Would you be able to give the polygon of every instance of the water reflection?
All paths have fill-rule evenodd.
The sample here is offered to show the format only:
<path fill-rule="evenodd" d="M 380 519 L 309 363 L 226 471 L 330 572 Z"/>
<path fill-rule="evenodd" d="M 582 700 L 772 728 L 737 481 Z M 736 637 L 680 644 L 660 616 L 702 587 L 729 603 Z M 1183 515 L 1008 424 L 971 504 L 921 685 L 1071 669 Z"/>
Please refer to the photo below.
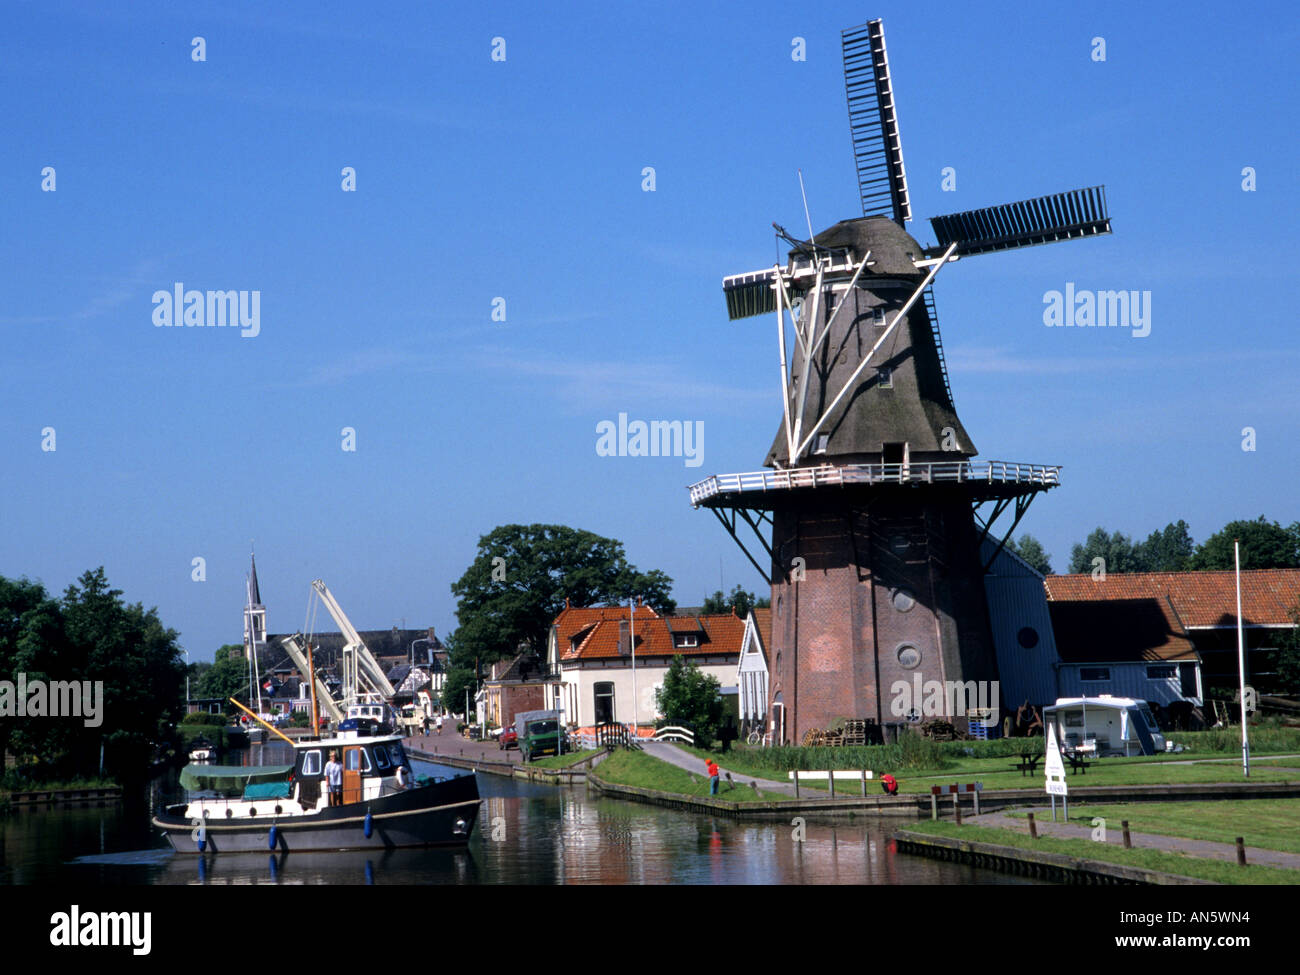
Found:
<path fill-rule="evenodd" d="M 120 806 L 83 809 L 21 810 L 0 819 L 0 883 L 80 885 L 147 884 L 400 884 L 929 884 L 1022 883 L 1021 878 L 898 854 L 889 838 L 897 822 L 867 821 L 824 823 L 808 820 L 800 834 L 789 822 L 747 823 L 592 796 L 581 786 L 560 789 L 481 774 L 482 812 L 469 848 L 398 850 L 384 852 L 174 855 L 148 823 L 150 805 L 175 796 L 175 781 L 160 781 Z M 253 763 L 281 764 L 276 742 L 248 752 Z M 449 770 L 416 761 L 417 772 L 441 775 Z"/>

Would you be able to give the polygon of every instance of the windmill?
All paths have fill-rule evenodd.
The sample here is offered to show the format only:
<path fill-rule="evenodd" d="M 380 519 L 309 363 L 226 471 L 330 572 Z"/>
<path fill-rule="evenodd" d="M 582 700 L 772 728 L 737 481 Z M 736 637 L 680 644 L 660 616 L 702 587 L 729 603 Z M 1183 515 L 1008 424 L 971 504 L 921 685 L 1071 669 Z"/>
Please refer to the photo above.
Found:
<path fill-rule="evenodd" d="M 776 741 L 796 741 L 843 718 L 865 718 L 886 726 L 902 721 L 890 697 L 898 681 L 995 681 L 997 668 L 984 591 L 981 545 L 989 538 L 1000 551 L 1036 496 L 1059 484 L 1059 466 L 975 460 L 977 452 L 954 408 L 931 287 L 940 269 L 962 257 L 1110 233 L 1104 187 L 1091 187 L 930 219 L 937 244 L 924 247 L 904 229 L 912 214 L 882 26 L 879 20 L 841 32 L 848 110 L 862 212 L 802 241 L 773 225 L 790 247 L 786 265 L 725 277 L 722 285 L 731 320 L 775 313 L 782 400 L 781 422 L 760 472 L 716 475 L 689 487 L 692 506 L 710 508 L 772 588 L 773 636 L 770 652 L 770 713 Z M 1006 531 L 994 534 L 994 526 L 1010 510 Z"/>

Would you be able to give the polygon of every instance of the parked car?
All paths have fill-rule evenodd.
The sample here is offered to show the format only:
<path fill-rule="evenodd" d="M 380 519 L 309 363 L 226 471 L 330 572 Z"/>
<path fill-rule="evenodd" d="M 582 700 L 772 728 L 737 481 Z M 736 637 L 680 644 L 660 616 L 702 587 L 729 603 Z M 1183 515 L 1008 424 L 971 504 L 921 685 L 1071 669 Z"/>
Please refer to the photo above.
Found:
<path fill-rule="evenodd" d="M 515 728 L 513 725 L 502 730 L 498 740 L 500 749 L 505 750 L 513 747 L 518 748 L 518 736 Z"/>

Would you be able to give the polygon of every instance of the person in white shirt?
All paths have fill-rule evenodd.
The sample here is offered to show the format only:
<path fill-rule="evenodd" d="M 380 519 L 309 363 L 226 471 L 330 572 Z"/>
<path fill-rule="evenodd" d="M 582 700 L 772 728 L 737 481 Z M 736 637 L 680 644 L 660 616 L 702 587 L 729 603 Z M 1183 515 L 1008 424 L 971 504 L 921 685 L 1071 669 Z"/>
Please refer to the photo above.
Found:
<path fill-rule="evenodd" d="M 342 766 L 338 761 L 338 755 L 337 751 L 330 751 L 329 760 L 326 765 L 324 771 L 328 789 L 330 806 L 339 806 L 343 805 L 342 788 Z"/>

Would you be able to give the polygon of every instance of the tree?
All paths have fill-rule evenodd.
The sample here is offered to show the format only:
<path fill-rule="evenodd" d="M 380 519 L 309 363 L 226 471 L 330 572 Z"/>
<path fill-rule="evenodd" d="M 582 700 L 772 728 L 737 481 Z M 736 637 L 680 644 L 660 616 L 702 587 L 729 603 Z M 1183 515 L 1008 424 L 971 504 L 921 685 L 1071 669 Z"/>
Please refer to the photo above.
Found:
<path fill-rule="evenodd" d="M 76 584 L 67 587 L 60 605 L 68 644 L 85 657 L 79 673 L 103 684 L 103 725 L 95 729 L 76 725 L 75 759 L 78 773 L 85 773 L 98 761 L 98 744 L 104 744 L 106 763 L 123 774 L 136 775 L 147 769 L 152 748 L 167 735 L 183 709 L 185 667 L 177 640 L 177 632 L 162 625 L 155 608 L 146 611 L 140 603 L 124 605 L 121 591 L 109 588 L 103 567 L 83 574 Z"/>
<path fill-rule="evenodd" d="M 1241 569 L 1300 568 L 1300 521 L 1284 529 L 1278 522 L 1268 522 L 1262 514 L 1254 521 L 1232 521 L 1219 532 L 1211 536 L 1197 548 L 1192 559 L 1192 568 L 1203 570 L 1230 570 L 1234 568 L 1234 539 L 1240 539 Z"/>
<path fill-rule="evenodd" d="M 743 620 L 753 608 L 764 608 L 770 605 L 770 598 L 766 597 L 759 599 L 753 593 L 746 590 L 738 583 L 731 592 L 730 596 L 725 596 L 721 590 L 705 598 L 702 608 L 702 614 L 724 614 L 733 612 Z"/>
<path fill-rule="evenodd" d="M 26 579 L 12 580 L 0 576 L 0 678 L 16 684 L 20 673 L 31 680 L 46 679 L 52 674 L 63 679 L 76 665 L 71 659 L 58 603 L 51 599 L 42 585 Z M 72 729 L 65 722 L 24 720 L 17 717 L 0 717 L 0 768 L 4 767 L 6 753 L 42 757 L 49 761 L 55 761 L 71 744 Z"/>
<path fill-rule="evenodd" d="M 1099 558 L 1104 559 L 1104 571 L 1108 573 L 1117 573 L 1139 571 L 1138 562 L 1135 556 L 1131 539 L 1117 530 L 1112 536 L 1101 526 L 1088 535 L 1083 545 L 1076 544 L 1071 551 L 1070 573 L 1091 573 L 1094 568 L 1094 559 Z"/>
<path fill-rule="evenodd" d="M 1163 530 L 1154 532 L 1143 542 L 1134 547 L 1134 556 L 1139 568 L 1135 571 L 1160 572 L 1174 572 L 1185 571 L 1190 568 L 1195 546 L 1185 521 L 1180 520 L 1166 526 Z"/>
<path fill-rule="evenodd" d="M 219 698 L 227 711 L 234 711 L 234 706 L 228 704 L 229 698 L 236 697 L 248 704 L 249 694 L 249 669 L 243 645 L 226 644 L 218 649 L 214 663 L 203 673 L 197 685 L 196 697 Z"/>
<path fill-rule="evenodd" d="M 1041 543 L 1033 535 L 1025 534 L 1020 537 L 1018 543 L 1015 539 L 1009 540 L 1006 547 L 1025 561 L 1037 571 L 1045 575 L 1053 574 L 1050 562 L 1050 555 L 1046 553 Z"/>
<path fill-rule="evenodd" d="M 613 603 L 637 596 L 662 613 L 676 609 L 671 596 L 672 579 L 659 570 L 642 573 L 626 561 L 621 542 L 564 526 L 535 524 L 500 526 L 479 539 L 477 556 L 463 576 L 450 587 L 457 598 L 458 625 L 452 663 L 476 668 L 513 654 L 522 646 L 539 655 L 544 654 L 550 626 L 567 601 L 579 607 Z"/>
<path fill-rule="evenodd" d="M 722 705 L 719 681 L 713 676 L 704 674 L 692 663 L 687 664 L 681 655 L 675 655 L 665 675 L 662 686 L 657 692 L 657 707 L 664 716 L 663 725 L 679 725 L 691 728 L 697 747 L 710 748 L 721 725 L 722 717 Z"/>
<path fill-rule="evenodd" d="M 472 668 L 452 666 L 447 672 L 441 693 L 442 706 L 449 712 L 458 712 L 465 708 L 467 690 L 470 710 L 474 705 L 474 698 L 478 688 L 478 680 Z"/>

